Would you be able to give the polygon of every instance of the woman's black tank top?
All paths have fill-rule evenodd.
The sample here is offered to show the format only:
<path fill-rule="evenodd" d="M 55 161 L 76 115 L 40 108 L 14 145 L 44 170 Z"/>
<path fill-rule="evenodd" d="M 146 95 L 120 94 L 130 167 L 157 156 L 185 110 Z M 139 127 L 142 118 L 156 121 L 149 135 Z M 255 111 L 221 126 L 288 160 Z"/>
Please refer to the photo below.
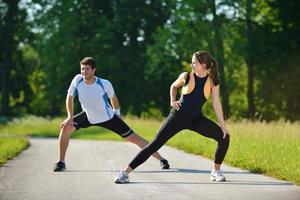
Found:
<path fill-rule="evenodd" d="M 203 114 L 201 112 L 204 104 L 207 100 L 204 95 L 204 86 L 208 77 L 208 75 L 202 78 L 198 77 L 194 72 L 193 74 L 195 81 L 195 86 L 192 92 L 188 94 L 182 94 L 180 99 L 181 105 L 180 109 L 176 112 L 183 114 L 184 116 L 195 117 L 196 117 Z M 185 84 L 187 84 L 189 79 L 188 78 Z"/>

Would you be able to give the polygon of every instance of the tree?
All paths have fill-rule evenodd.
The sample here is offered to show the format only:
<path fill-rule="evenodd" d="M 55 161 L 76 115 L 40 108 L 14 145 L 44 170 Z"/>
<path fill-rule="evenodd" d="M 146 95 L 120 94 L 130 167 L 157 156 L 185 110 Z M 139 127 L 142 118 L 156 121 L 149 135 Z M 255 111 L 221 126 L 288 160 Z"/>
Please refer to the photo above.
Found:
<path fill-rule="evenodd" d="M 101 1 L 103 2 L 86 0 L 78 2 L 70 1 L 57 2 L 55 1 L 47 11 L 41 11 L 39 17 L 39 25 L 42 31 L 42 35 L 39 49 L 42 59 L 42 66 L 47 73 L 48 86 L 52 116 L 59 115 L 64 108 L 63 104 L 65 96 L 65 92 L 72 77 L 79 72 L 79 62 L 82 57 L 89 56 L 93 56 L 98 63 L 97 72 L 100 76 L 111 80 L 122 103 L 122 108 L 124 112 L 129 111 L 135 114 L 140 114 L 145 106 L 144 98 L 148 92 L 144 89 L 146 84 L 136 84 L 144 82 L 144 67 L 146 63 L 145 56 L 146 46 L 153 42 L 152 35 L 158 26 L 162 25 L 167 18 L 168 13 L 166 1 Z"/>
<path fill-rule="evenodd" d="M 223 31 L 224 27 L 222 23 L 226 20 L 224 15 L 217 15 L 215 1 L 208 1 L 202 2 L 191 0 L 186 3 L 178 2 L 173 8 L 173 14 L 165 25 L 163 29 L 158 29 L 155 39 L 156 39 L 154 45 L 148 47 L 149 62 L 147 65 L 147 75 L 152 77 L 148 79 L 153 81 L 152 85 L 160 85 L 161 89 L 157 98 L 160 100 L 154 101 L 154 105 L 158 106 L 166 112 L 169 104 L 168 100 L 169 96 L 167 91 L 172 79 L 174 81 L 182 70 L 189 70 L 189 65 L 192 53 L 201 49 L 210 51 L 219 63 L 219 67 L 221 78 L 221 93 L 223 102 L 224 112 L 226 119 L 229 115 L 229 95 L 227 91 L 227 86 L 224 67 L 225 58 L 224 51 Z"/>
<path fill-rule="evenodd" d="M 17 42 L 14 37 L 16 33 L 17 29 L 18 19 L 19 8 L 18 7 L 19 0 L 5 0 L 4 2 L 6 3 L 7 9 L 6 13 L 4 14 L 3 21 L 3 29 L 1 32 L 1 36 L 3 44 L 2 57 L 3 61 L 1 73 L 1 90 L 2 94 L 1 99 L 2 112 L 0 112 L 4 115 L 9 115 L 10 113 L 9 100 L 9 94 L 11 82 L 11 74 L 10 74 L 13 67 L 13 55 L 16 50 L 17 46 Z M 2 8 L 1 11 L 3 11 Z"/>
<path fill-rule="evenodd" d="M 213 22 L 212 20 L 213 25 L 213 29 L 215 34 L 215 50 L 216 58 L 218 62 L 219 69 L 221 81 L 221 92 L 223 103 L 224 118 L 226 119 L 229 118 L 230 113 L 229 102 L 229 95 L 227 91 L 227 85 L 225 75 L 225 68 L 224 70 L 225 65 L 224 50 L 224 45 L 222 33 L 222 25 L 223 27 L 222 20 L 222 16 L 217 15 L 216 1 L 214 0 L 210 0 L 209 3 L 210 8 L 213 16 Z"/>

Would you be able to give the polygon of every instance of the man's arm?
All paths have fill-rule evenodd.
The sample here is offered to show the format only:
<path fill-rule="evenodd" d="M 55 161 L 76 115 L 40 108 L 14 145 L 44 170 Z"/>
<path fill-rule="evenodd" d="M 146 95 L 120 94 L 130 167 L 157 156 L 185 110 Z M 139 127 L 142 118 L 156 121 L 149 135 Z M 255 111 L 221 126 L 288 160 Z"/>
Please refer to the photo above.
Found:
<path fill-rule="evenodd" d="M 116 95 L 114 95 L 111 99 L 110 97 L 110 101 L 114 111 L 116 115 L 119 115 L 117 116 L 121 115 L 120 110 L 120 106 L 119 101 Z"/>
<path fill-rule="evenodd" d="M 65 126 L 72 126 L 73 128 L 73 120 L 74 104 L 74 97 L 68 94 L 66 98 L 66 108 L 68 117 L 67 118 L 61 125 L 61 129 L 62 128 Z"/>
<path fill-rule="evenodd" d="M 69 119 L 73 119 L 74 103 L 74 97 L 70 95 L 67 95 L 66 102 L 66 106 L 67 114 Z"/>

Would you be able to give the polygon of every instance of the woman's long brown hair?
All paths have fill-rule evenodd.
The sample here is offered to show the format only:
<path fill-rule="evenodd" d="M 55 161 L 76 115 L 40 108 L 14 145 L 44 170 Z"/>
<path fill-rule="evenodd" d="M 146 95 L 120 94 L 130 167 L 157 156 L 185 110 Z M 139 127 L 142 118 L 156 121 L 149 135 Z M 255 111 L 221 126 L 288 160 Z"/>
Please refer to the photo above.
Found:
<path fill-rule="evenodd" d="M 209 70 L 209 75 L 213 82 L 216 87 L 219 83 L 220 85 L 220 80 L 218 70 L 218 65 L 216 61 L 208 52 L 204 51 L 198 51 L 193 54 L 197 59 L 200 64 L 206 63 L 206 69 Z"/>

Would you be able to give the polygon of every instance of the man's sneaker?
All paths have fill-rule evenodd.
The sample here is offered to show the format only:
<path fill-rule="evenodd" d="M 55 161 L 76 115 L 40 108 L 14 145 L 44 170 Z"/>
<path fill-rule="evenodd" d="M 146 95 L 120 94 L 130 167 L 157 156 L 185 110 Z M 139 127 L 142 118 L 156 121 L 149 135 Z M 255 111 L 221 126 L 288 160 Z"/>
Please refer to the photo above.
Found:
<path fill-rule="evenodd" d="M 166 159 L 162 159 L 161 161 L 160 159 L 160 164 L 163 170 L 164 169 L 170 169 L 170 167 L 168 161 Z"/>
<path fill-rule="evenodd" d="M 218 170 L 213 170 L 210 175 L 210 179 L 211 181 L 215 181 L 219 182 L 226 181 L 226 179 L 222 171 Z"/>
<path fill-rule="evenodd" d="M 116 176 L 115 181 L 116 184 L 123 184 L 131 182 L 129 180 L 129 178 L 127 172 L 123 171 L 120 171 L 118 175 Z"/>
<path fill-rule="evenodd" d="M 54 172 L 61 172 L 67 169 L 66 168 L 66 167 L 64 162 L 62 161 L 58 161 L 55 166 L 54 168 Z"/>

